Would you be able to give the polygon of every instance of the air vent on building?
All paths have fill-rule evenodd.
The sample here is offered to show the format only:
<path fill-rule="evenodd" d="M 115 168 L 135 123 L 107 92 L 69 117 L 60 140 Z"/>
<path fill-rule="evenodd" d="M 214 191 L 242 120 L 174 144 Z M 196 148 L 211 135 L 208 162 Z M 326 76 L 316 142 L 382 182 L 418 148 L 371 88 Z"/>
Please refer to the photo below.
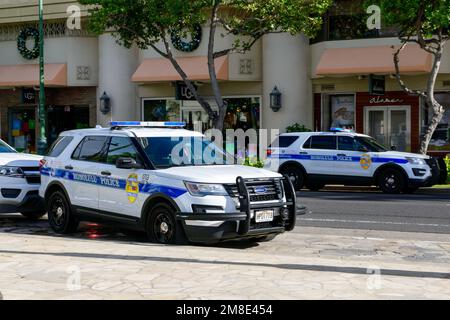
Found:
<path fill-rule="evenodd" d="M 324 91 L 334 91 L 335 89 L 335 84 L 322 84 L 321 86 L 321 90 Z"/>
<path fill-rule="evenodd" d="M 450 80 L 446 81 L 443 81 L 443 86 L 446 87 L 450 87 Z"/>

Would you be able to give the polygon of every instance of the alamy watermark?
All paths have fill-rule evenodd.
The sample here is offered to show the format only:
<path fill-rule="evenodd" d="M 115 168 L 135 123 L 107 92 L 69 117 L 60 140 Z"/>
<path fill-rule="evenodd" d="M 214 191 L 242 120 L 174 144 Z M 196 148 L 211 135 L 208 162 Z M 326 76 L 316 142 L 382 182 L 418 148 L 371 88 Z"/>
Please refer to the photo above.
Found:
<path fill-rule="evenodd" d="M 67 290 L 72 291 L 77 291 L 81 290 L 81 270 L 79 266 L 73 265 L 74 266 L 69 266 L 66 270 L 66 271 L 69 275 L 66 282 L 66 286 Z"/>
<path fill-rule="evenodd" d="M 79 6 L 75 5 L 71 5 L 70 7 L 69 5 L 66 11 L 68 15 L 68 16 L 66 24 L 68 29 L 71 30 L 81 30 L 81 9 Z"/>
<path fill-rule="evenodd" d="M 369 266 L 367 269 L 367 274 L 369 274 L 366 283 L 367 290 L 371 291 L 374 290 L 379 290 L 382 288 L 381 269 L 379 266 Z"/>

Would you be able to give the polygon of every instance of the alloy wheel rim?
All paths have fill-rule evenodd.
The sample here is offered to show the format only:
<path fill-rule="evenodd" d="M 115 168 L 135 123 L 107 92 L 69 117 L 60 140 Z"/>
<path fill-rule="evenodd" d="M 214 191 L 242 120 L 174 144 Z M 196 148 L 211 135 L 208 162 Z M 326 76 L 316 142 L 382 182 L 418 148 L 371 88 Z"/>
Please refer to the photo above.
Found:
<path fill-rule="evenodd" d="M 174 226 L 170 218 L 167 214 L 163 213 L 160 213 L 155 219 L 153 229 L 155 237 L 156 240 L 160 243 L 170 243 L 173 238 L 174 230 Z"/>
<path fill-rule="evenodd" d="M 57 226 L 59 226 L 63 225 L 65 217 L 65 210 L 63 201 L 59 198 L 57 198 L 53 203 L 51 211 L 52 213 L 52 218 L 54 222 Z"/>

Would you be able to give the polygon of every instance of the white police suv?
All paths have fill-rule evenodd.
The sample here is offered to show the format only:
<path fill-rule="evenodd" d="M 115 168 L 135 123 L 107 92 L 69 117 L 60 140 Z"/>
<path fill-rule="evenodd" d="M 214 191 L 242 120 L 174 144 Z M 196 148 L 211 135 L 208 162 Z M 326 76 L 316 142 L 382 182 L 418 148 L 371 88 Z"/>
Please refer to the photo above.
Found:
<path fill-rule="evenodd" d="M 42 178 L 40 193 L 47 205 L 49 222 L 56 233 L 67 233 L 76 231 L 79 221 L 115 222 L 124 227 L 146 231 L 149 238 L 159 243 L 200 242 L 208 243 L 240 238 L 249 238 L 260 241 L 269 240 L 279 233 L 292 230 L 295 226 L 296 208 L 295 191 L 288 177 L 266 170 L 243 166 L 220 164 L 227 154 L 199 133 L 183 129 L 185 123 L 113 122 L 110 128 L 76 130 L 62 133 L 45 159 L 41 170 Z"/>
<path fill-rule="evenodd" d="M 13 148 L 0 139 L 0 213 L 8 213 L 19 212 L 26 217 L 32 219 L 37 219 L 45 215 L 45 209 L 44 204 L 38 194 L 40 180 L 39 167 L 42 157 L 34 155 L 19 153 Z"/>
<path fill-rule="evenodd" d="M 312 190 L 319 190 L 327 184 L 362 185 L 377 185 L 384 193 L 410 193 L 423 186 L 430 186 L 436 182 L 439 176 L 439 170 L 436 165 L 436 160 L 424 155 L 388 150 L 374 139 L 366 135 L 354 133 L 345 130 L 333 129 L 329 132 L 309 132 L 281 134 L 268 149 L 268 157 L 265 163 L 265 168 L 288 175 L 293 183 L 294 187 L 298 190 L 305 186 Z"/>

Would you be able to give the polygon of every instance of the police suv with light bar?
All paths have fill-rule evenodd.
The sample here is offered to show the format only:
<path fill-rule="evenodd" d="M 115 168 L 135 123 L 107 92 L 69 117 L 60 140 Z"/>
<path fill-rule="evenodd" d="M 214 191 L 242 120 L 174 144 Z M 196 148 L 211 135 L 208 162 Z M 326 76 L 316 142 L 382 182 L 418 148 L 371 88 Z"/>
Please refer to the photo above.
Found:
<path fill-rule="evenodd" d="M 424 155 L 388 150 L 374 139 L 369 136 L 338 128 L 333 128 L 328 132 L 306 132 L 281 134 L 268 149 L 268 157 L 264 168 L 288 175 L 293 183 L 294 187 L 298 190 L 305 186 L 310 189 L 316 191 L 328 184 L 361 185 L 377 185 L 384 193 L 412 193 L 420 187 L 434 185 L 439 181 L 440 170 L 437 160 Z"/>
<path fill-rule="evenodd" d="M 49 223 L 56 233 L 69 233 L 75 231 L 81 220 L 119 223 L 123 227 L 146 231 L 151 240 L 161 243 L 176 243 L 185 241 L 211 243 L 230 239 L 249 238 L 259 241 L 269 240 L 280 233 L 291 230 L 295 227 L 296 207 L 295 191 L 289 179 L 271 171 L 244 166 L 223 164 L 230 156 L 199 133 L 183 129 L 185 123 L 169 122 L 112 122 L 111 127 L 70 131 L 62 133 L 51 149 L 41 170 L 42 180 L 40 194 L 47 204 Z"/>

